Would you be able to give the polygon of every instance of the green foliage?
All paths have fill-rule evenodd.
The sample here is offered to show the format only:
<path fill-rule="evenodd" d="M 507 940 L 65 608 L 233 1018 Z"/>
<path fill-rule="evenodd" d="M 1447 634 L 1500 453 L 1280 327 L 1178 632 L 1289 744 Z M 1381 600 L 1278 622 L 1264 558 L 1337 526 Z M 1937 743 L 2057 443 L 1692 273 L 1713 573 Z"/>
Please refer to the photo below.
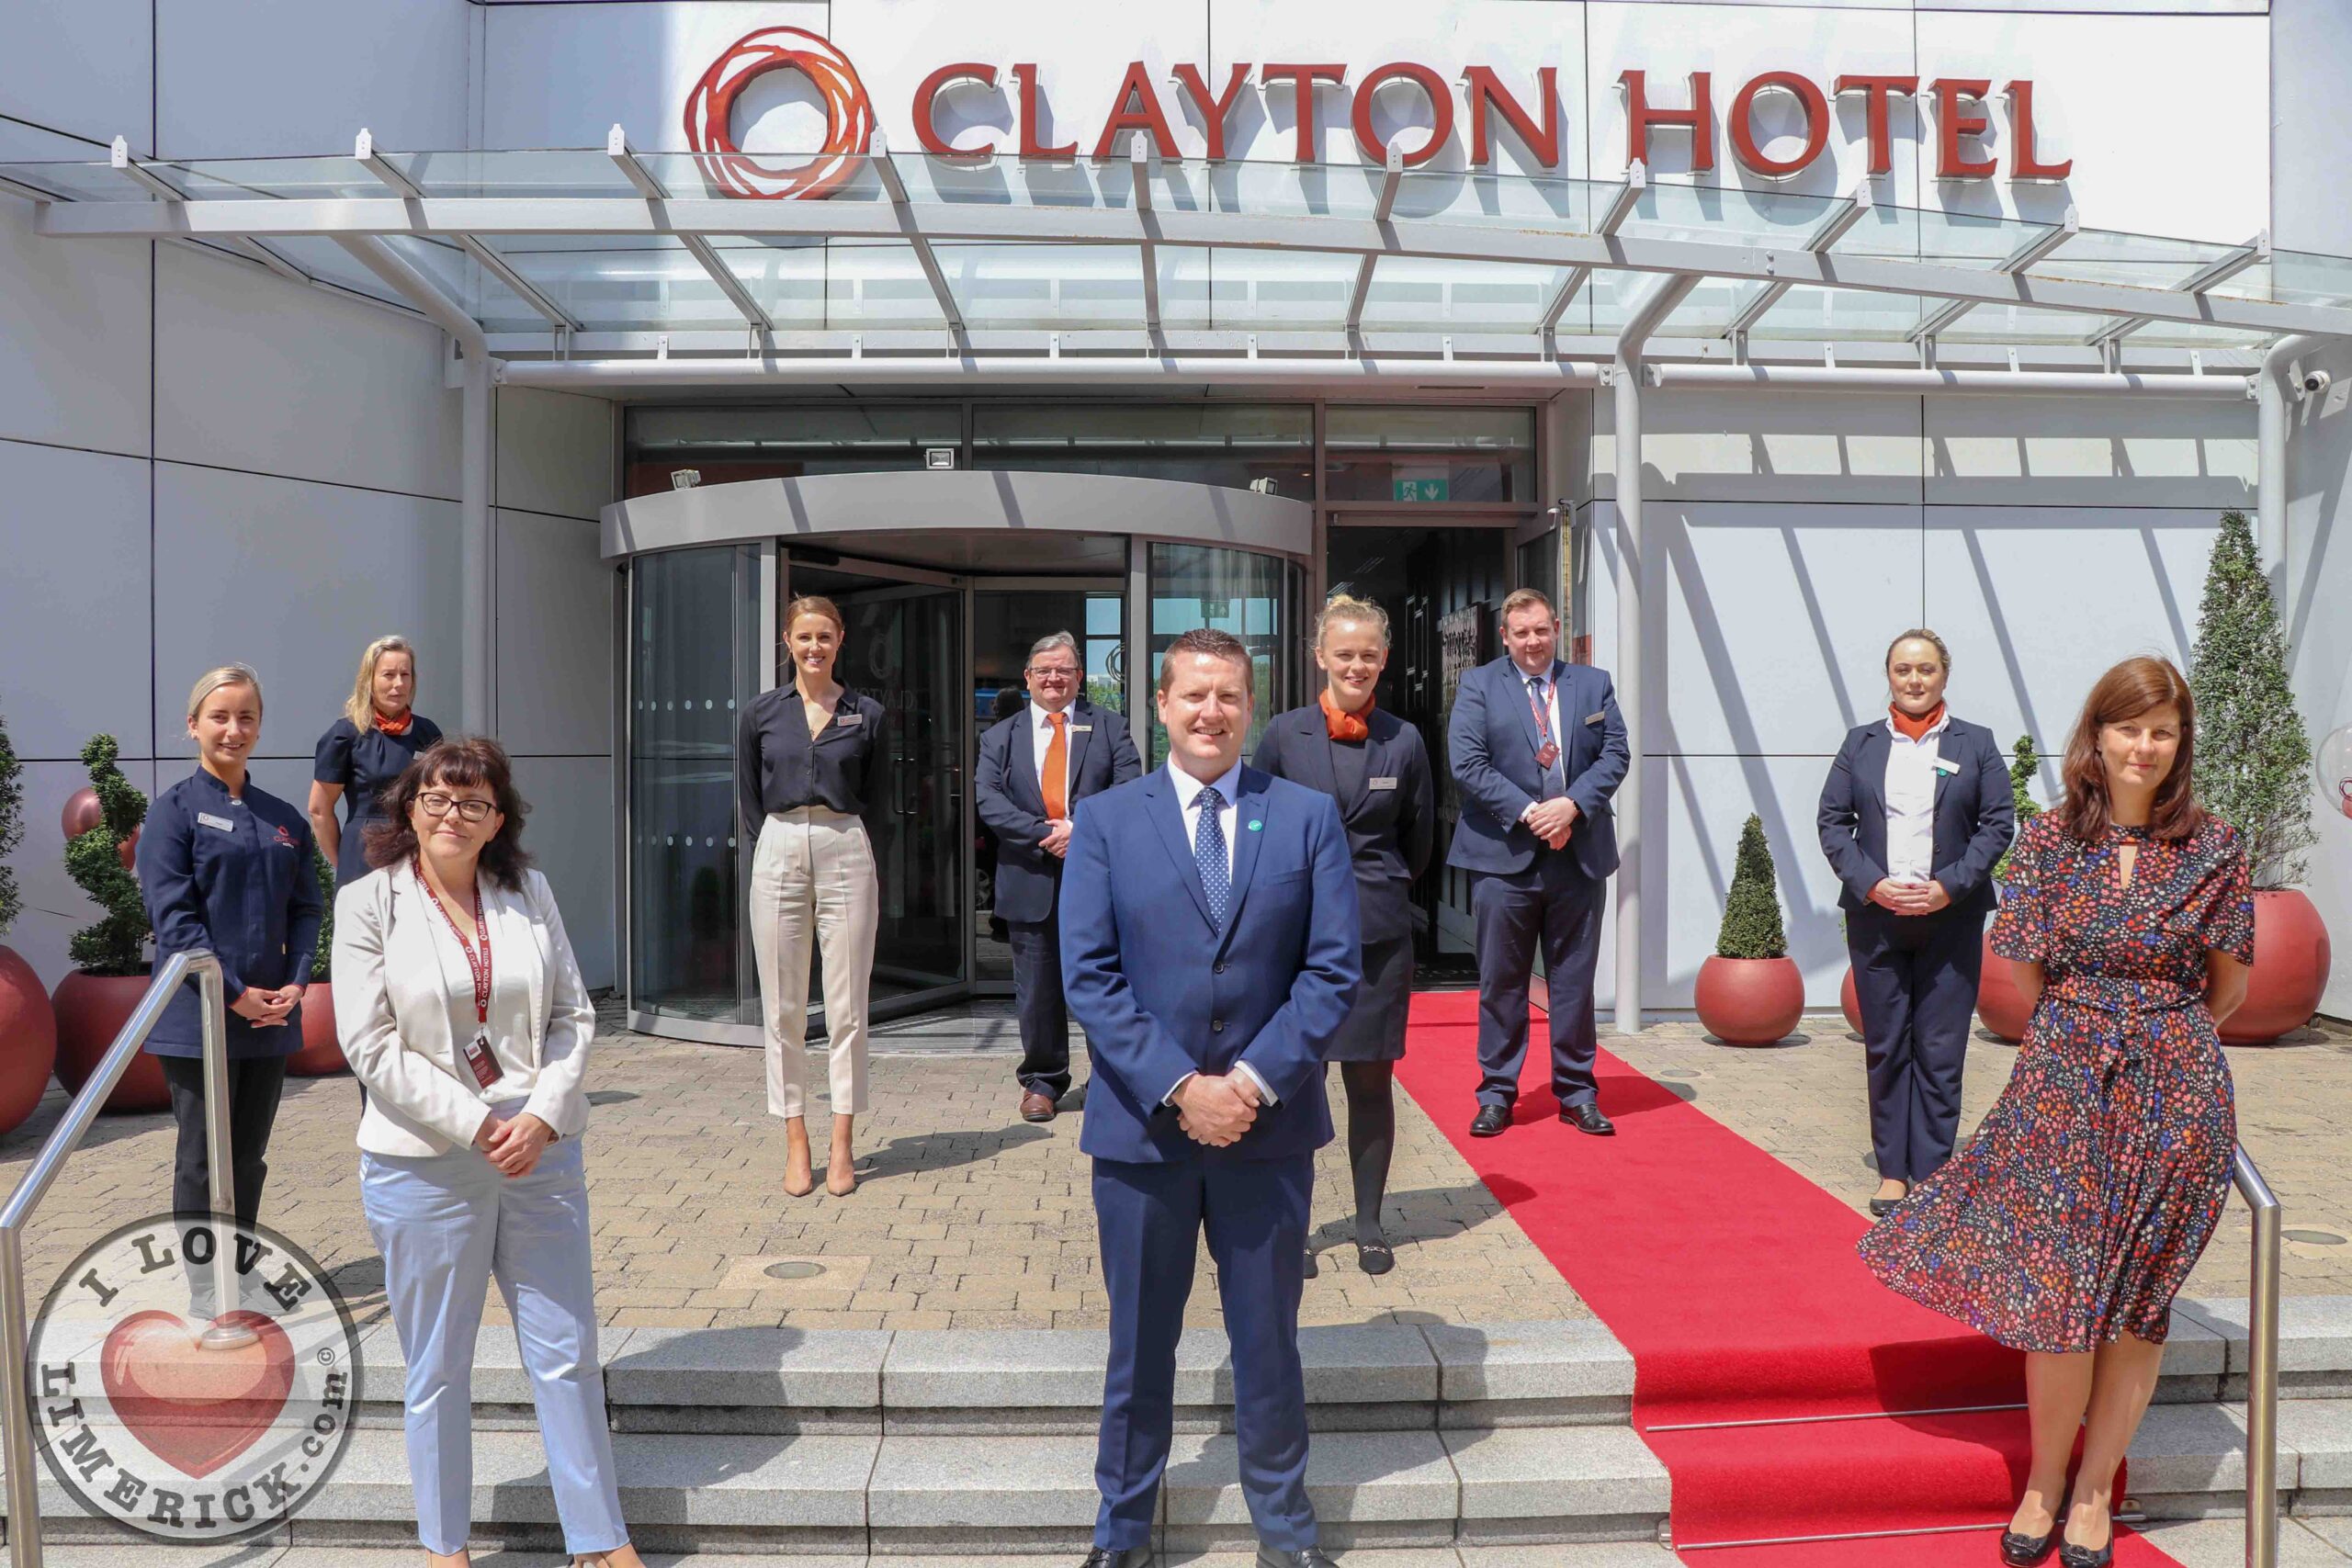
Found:
<path fill-rule="evenodd" d="M 117 766 L 118 744 L 113 736 L 101 734 L 89 740 L 81 753 L 104 814 L 99 824 L 66 843 L 65 863 L 71 878 L 106 912 L 98 921 L 73 935 L 68 949 L 79 968 L 102 976 L 143 975 L 149 967 L 144 949 L 153 935 L 137 880 L 121 863 L 119 848 L 143 822 L 149 802 L 130 784 Z"/>
<path fill-rule="evenodd" d="M 1778 902 L 1775 866 L 1759 818 L 1752 813 L 1744 825 L 1717 944 L 1717 955 L 1728 958 L 1760 959 L 1786 957 L 1787 949 L 1781 908 Z"/>
<path fill-rule="evenodd" d="M 334 906 L 336 886 L 334 870 L 314 840 L 312 856 L 313 873 L 319 886 L 324 905 L 321 925 L 311 964 L 309 977 L 313 982 L 330 981 L 332 977 L 331 952 L 334 936 Z"/>
<path fill-rule="evenodd" d="M 2021 835 L 2026 824 L 2043 809 L 2032 798 L 2029 789 L 2038 775 L 2040 761 L 2030 735 L 2020 735 L 2013 745 L 2013 760 L 2007 771 L 2011 784 L 2017 834 Z M 2006 848 L 1993 867 L 1992 875 L 1996 885 L 2004 879 L 2011 851 Z"/>
<path fill-rule="evenodd" d="M 2260 566 L 2249 521 L 2243 512 L 2225 512 L 2211 558 L 2189 679 L 2197 710 L 2195 786 L 2200 804 L 2239 830 L 2256 888 L 2281 888 L 2300 883 L 2308 868 L 2304 852 L 2318 840 L 2310 822 L 2309 737 L 2293 700 L 2283 635 L 2268 582 Z"/>
<path fill-rule="evenodd" d="M 4 717 L 0 717 L 0 936 L 5 936 L 22 909 L 21 899 L 9 859 L 22 840 L 22 767 L 9 740 Z"/>

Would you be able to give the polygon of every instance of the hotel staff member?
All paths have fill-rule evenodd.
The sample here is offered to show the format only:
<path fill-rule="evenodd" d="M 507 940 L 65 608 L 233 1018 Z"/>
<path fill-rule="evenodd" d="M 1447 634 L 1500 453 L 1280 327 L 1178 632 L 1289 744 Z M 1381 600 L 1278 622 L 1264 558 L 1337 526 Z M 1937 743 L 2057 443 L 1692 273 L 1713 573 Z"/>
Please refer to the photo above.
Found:
<path fill-rule="evenodd" d="M 993 885 L 995 917 L 1007 924 L 1013 960 L 1015 995 L 1023 1054 L 1016 1073 L 1023 1090 L 1019 1113 L 1031 1123 L 1051 1121 L 1070 1084 L 1068 1007 L 1063 987 L 1057 907 L 1076 801 L 1140 776 L 1140 761 L 1124 718 L 1086 700 L 1076 641 L 1069 632 L 1056 632 L 1032 646 L 1024 671 L 1029 701 L 982 734 L 975 782 L 977 813 L 997 841 Z"/>
<path fill-rule="evenodd" d="M 313 867 L 311 830 L 299 809 L 252 784 L 246 764 L 262 726 L 263 699 L 259 678 L 250 667 L 229 663 L 197 681 L 187 706 L 187 733 L 198 748 L 198 769 L 156 796 L 139 836 L 134 864 L 159 954 L 209 949 L 220 962 L 227 1010 L 228 1093 L 235 1216 L 248 1227 L 255 1222 L 267 1168 L 266 1157 L 285 1078 L 286 1058 L 300 1047 L 300 1004 L 324 909 Z M 200 999 L 192 985 L 175 996 L 145 1044 L 161 1060 L 178 1130 L 172 1188 L 175 1214 L 184 1219 L 209 1214 Z M 232 1311 L 236 1303 L 209 1303 L 209 1272 L 190 1276 L 199 1304 Z"/>
<path fill-rule="evenodd" d="M 1336 593 L 1317 617 L 1312 651 L 1328 682 L 1317 703 L 1280 715 L 1270 723 L 1254 758 L 1257 769 L 1333 795 L 1350 842 L 1360 910 L 1363 979 L 1346 1020 L 1325 1055 L 1339 1066 L 1348 1101 L 1348 1142 L 1356 1211 L 1355 1235 L 1360 1269 L 1382 1275 L 1396 1266 L 1380 1219 L 1395 1139 L 1394 1063 L 1403 1055 L 1414 966 L 1411 884 L 1430 862 L 1434 841 L 1435 797 L 1430 761 L 1419 729 L 1374 705 L 1374 690 L 1390 651 L 1387 614 L 1375 603 Z"/>
<path fill-rule="evenodd" d="M 1838 878 L 1865 1042 L 1874 1158 L 1883 1181 L 1869 1208 L 1883 1217 L 1951 1157 L 1956 1138 L 1966 1045 L 1979 986 L 1984 923 L 1996 903 L 1990 873 L 2014 833 L 2013 796 L 2000 752 L 1989 729 L 1951 716 L 1944 701 L 1951 658 L 1942 638 L 1919 627 L 1899 635 L 1886 652 L 1889 713 L 1849 732 L 1830 770 L 1818 807 L 1821 845 Z"/>
<path fill-rule="evenodd" d="M 811 961 L 821 949 L 832 1119 L 827 1190 L 841 1197 L 855 1189 L 852 1145 L 854 1116 L 867 1110 L 867 1024 L 870 979 L 878 924 L 878 893 L 875 857 L 862 816 L 877 781 L 886 711 L 878 701 L 842 687 L 832 672 L 846 630 L 841 612 L 828 598 L 804 595 L 787 605 L 784 623 L 795 682 L 762 694 L 746 710 L 737 738 L 739 801 L 744 834 L 755 843 L 748 911 L 763 1000 L 769 1111 L 787 1123 L 786 1192 L 799 1197 L 813 1190 L 812 1158 L 806 1128 L 807 1001 Z"/>
<path fill-rule="evenodd" d="M 413 711 L 416 671 L 414 648 L 405 637 L 386 635 L 369 643 L 362 653 L 355 686 L 341 716 L 318 741 L 307 810 L 315 839 L 335 869 L 338 886 L 369 874 L 363 841 L 368 825 L 383 820 L 378 800 L 415 757 L 443 738 L 436 725 Z M 334 812 L 338 798 L 345 802 L 345 819 L 339 826 Z"/>

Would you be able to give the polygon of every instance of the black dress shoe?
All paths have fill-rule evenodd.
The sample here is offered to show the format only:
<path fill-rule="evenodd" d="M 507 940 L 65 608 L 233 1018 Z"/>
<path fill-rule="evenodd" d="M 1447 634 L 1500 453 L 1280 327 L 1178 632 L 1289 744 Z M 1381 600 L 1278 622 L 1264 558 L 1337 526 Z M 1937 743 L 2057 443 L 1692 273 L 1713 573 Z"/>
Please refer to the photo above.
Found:
<path fill-rule="evenodd" d="M 2109 1544 L 2096 1550 L 2063 1542 L 2059 1546 L 2058 1556 L 2062 1568 L 2110 1568 L 2113 1559 L 2112 1540 Z"/>
<path fill-rule="evenodd" d="M 1905 1200 L 1898 1198 L 1883 1198 L 1874 1196 L 1867 1201 L 1868 1213 L 1875 1218 L 1883 1218 L 1894 1213 Z"/>
<path fill-rule="evenodd" d="M 1150 1548 L 1112 1549 L 1096 1546 L 1091 1549 L 1082 1564 L 1082 1568 L 1150 1568 L 1152 1554 Z"/>
<path fill-rule="evenodd" d="M 1509 1107 L 1487 1104 L 1481 1106 L 1469 1128 L 1473 1137 L 1490 1137 L 1498 1135 L 1509 1128 L 1511 1120 Z"/>
<path fill-rule="evenodd" d="M 2038 1537 L 2013 1531 L 2005 1531 L 2000 1538 L 1999 1550 L 2003 1562 L 2013 1568 L 2034 1568 L 2048 1557 L 2058 1536 L 2058 1529 L 2054 1524 L 2052 1529 Z"/>
<path fill-rule="evenodd" d="M 1581 1132 L 1591 1135 L 1601 1136 L 1613 1135 L 1615 1129 L 1613 1123 L 1599 1111 L 1596 1104 L 1585 1103 L 1562 1111 L 1558 1119 Z"/>
<path fill-rule="evenodd" d="M 1310 1247 L 1304 1254 L 1302 1278 L 1312 1279 L 1319 1277 L 1319 1264 L 1316 1254 Z"/>
<path fill-rule="evenodd" d="M 1335 1561 L 1317 1548 L 1312 1547 L 1297 1551 L 1281 1551 L 1260 1544 L 1257 1553 L 1258 1568 L 1337 1568 Z"/>

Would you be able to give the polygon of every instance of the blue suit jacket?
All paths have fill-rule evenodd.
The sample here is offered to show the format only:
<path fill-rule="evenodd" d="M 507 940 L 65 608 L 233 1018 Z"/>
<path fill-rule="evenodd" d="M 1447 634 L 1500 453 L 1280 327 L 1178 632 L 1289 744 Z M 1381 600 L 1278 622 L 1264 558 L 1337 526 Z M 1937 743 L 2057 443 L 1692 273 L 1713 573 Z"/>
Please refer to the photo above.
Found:
<path fill-rule="evenodd" d="M 980 739 L 975 784 L 977 815 L 999 840 L 994 881 L 994 914 L 1006 921 L 1034 923 L 1051 918 L 1065 861 L 1040 849 L 1048 827 L 1030 728 L 1033 714 L 1026 705 L 1017 713 L 988 728 Z M 1124 716 L 1080 699 L 1071 705 L 1069 739 L 1069 800 L 1073 813 L 1078 801 L 1138 777 L 1142 767 Z"/>
<path fill-rule="evenodd" d="M 1952 718 L 1939 740 L 1939 756 L 1957 770 L 1939 773 L 1935 786 L 1931 875 L 1945 887 L 1953 909 L 1983 917 L 1996 902 L 1989 872 L 2011 840 L 2015 826 L 2014 798 L 2003 754 L 1989 728 Z M 1817 822 L 1822 846 L 1841 884 L 1840 906 L 1850 912 L 1865 908 L 1870 889 L 1887 875 L 1885 771 L 1891 738 L 1886 719 L 1881 718 L 1850 730 L 1831 768 L 1819 803 Z"/>
<path fill-rule="evenodd" d="M 1532 866 L 1544 843 L 1518 819 L 1540 795 L 1539 740 L 1524 675 L 1507 655 L 1468 672 L 1457 692 L 1448 732 L 1449 765 L 1462 794 L 1461 812 L 1448 856 L 1449 865 L 1476 872 L 1511 874 Z M 1616 871 L 1619 862 L 1611 800 L 1628 773 L 1630 755 L 1626 731 L 1608 673 L 1597 668 L 1555 660 L 1553 668 L 1567 795 L 1581 812 L 1566 847 L 1584 874 L 1597 880 Z"/>
<path fill-rule="evenodd" d="M 1276 1158 L 1313 1150 L 1333 1136 L 1324 1092 L 1323 1055 L 1346 1017 L 1362 974 L 1355 880 L 1345 832 L 1331 797 L 1245 766 L 1241 772 L 1235 832 L 1232 906 L 1222 931 L 1214 927 L 1172 783 L 1165 767 L 1080 804 L 1061 887 L 1060 941 L 1069 1008 L 1087 1034 L 1092 1066 L 1080 1147 L 1094 1158 L 1133 1163 Z M 1212 1150 L 1185 1136 L 1164 1098 L 1188 1072 L 1227 1072 L 1245 1060 L 1277 1097 L 1238 1142 Z"/>

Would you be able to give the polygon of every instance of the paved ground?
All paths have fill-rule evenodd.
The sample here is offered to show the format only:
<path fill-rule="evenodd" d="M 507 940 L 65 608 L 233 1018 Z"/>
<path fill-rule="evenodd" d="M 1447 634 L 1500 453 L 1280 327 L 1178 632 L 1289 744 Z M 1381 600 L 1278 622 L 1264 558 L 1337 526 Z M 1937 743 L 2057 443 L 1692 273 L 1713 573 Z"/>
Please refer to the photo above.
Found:
<path fill-rule="evenodd" d="M 1105 1314 L 1077 1116 L 1035 1127 L 1018 1122 L 1001 1021 L 984 1014 L 972 1028 L 886 1030 L 873 1075 L 876 1111 L 858 1129 L 863 1185 L 850 1199 L 783 1196 L 781 1128 L 763 1114 L 757 1054 L 618 1034 L 600 1039 L 590 1074 L 595 1111 L 589 1152 L 603 1316 L 615 1325 L 947 1328 L 1102 1326 Z M 1404 1100 L 1387 1219 L 1400 1266 L 1378 1281 L 1354 1268 L 1342 1143 L 1322 1156 L 1315 1213 L 1324 1269 L 1307 1287 L 1303 1315 L 1314 1324 L 1582 1316 L 1587 1311 L 1419 1109 Z M 1605 1043 L 1647 1073 L 1682 1087 L 1702 1109 L 1858 1206 L 1871 1190 L 1860 1044 L 1833 1019 L 1809 1019 L 1796 1042 L 1766 1051 L 1717 1047 L 1685 1022 Z M 2352 1174 L 2337 1110 L 2352 1100 L 2352 1030 L 2332 1026 L 2287 1048 L 2233 1051 L 2245 1138 L 2288 1207 L 2288 1225 L 2319 1238 L 2352 1235 Z M 295 1081 L 279 1121 L 265 1219 L 312 1251 L 365 1314 L 380 1309 L 382 1278 L 356 1202 L 356 1085 L 338 1077 Z M 104 1118 L 47 1201 L 28 1241 L 28 1275 L 43 1290 L 84 1245 L 161 1205 L 173 1135 L 166 1117 Z M 2284 1269 L 2290 1293 L 2352 1294 L 2352 1247 L 2317 1239 L 2290 1243 Z M 2243 1292 L 2248 1250 L 2244 1213 L 2237 1207 L 2188 1286 L 2193 1294 Z M 0 1144 L 0 1190 L 12 1187 L 63 1105 L 55 1090 L 40 1114 Z M 1988 1043 L 1972 1051 L 1965 1116 L 1972 1126 L 2006 1078 L 2011 1052 Z M 1213 1275 L 1204 1258 L 1190 1319 L 1216 1321 Z"/>

